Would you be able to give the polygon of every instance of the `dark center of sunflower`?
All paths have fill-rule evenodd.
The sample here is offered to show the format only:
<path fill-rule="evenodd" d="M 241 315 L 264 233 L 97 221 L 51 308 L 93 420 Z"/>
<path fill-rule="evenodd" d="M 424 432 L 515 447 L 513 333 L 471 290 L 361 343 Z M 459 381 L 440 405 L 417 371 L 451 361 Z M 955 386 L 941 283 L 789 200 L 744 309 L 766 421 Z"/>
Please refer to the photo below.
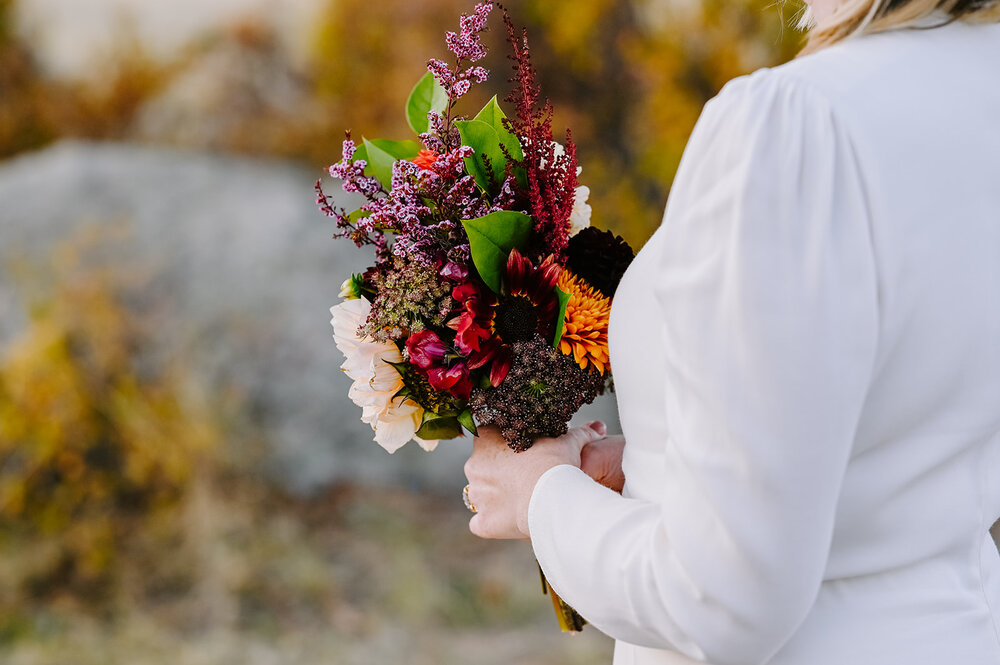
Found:
<path fill-rule="evenodd" d="M 538 323 L 538 319 L 536 307 L 528 298 L 517 296 L 505 298 L 497 305 L 494 326 L 501 339 L 507 343 L 511 343 L 530 339 L 535 333 Z"/>

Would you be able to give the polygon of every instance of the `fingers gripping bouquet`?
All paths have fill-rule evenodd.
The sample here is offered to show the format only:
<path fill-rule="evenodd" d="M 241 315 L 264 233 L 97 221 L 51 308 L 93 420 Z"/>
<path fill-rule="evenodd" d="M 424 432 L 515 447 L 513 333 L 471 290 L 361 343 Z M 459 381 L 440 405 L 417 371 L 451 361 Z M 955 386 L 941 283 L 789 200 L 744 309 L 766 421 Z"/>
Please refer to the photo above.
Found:
<path fill-rule="evenodd" d="M 420 141 L 344 140 L 342 160 L 329 169 L 348 192 L 360 192 L 368 201 L 353 213 L 333 206 L 317 181 L 317 202 L 324 214 L 337 220 L 337 236 L 374 249 L 375 266 L 346 280 L 340 294 L 345 300 L 331 309 L 335 342 L 346 358 L 342 368 L 354 382 L 348 396 L 362 408 L 362 420 L 373 427 L 375 441 L 391 453 L 412 439 L 426 449 L 484 425 L 496 425 L 511 448 L 524 451 L 538 438 L 563 435 L 573 414 L 611 385 L 607 335 L 611 298 L 634 253 L 619 236 L 590 227 L 589 188 L 579 185 L 575 147 L 568 131 L 563 146 L 553 140 L 551 103 L 541 102 L 525 34 L 518 35 L 505 11 L 504 18 L 513 66 L 512 117 L 507 117 L 495 97 L 471 119 L 458 115 L 459 103 L 474 83 L 485 83 L 489 72 L 477 64 L 487 53 L 480 38 L 493 5 L 479 3 L 471 16 L 462 16 L 460 31 L 445 38 L 455 64 L 433 59 L 407 101 L 407 119 Z"/>

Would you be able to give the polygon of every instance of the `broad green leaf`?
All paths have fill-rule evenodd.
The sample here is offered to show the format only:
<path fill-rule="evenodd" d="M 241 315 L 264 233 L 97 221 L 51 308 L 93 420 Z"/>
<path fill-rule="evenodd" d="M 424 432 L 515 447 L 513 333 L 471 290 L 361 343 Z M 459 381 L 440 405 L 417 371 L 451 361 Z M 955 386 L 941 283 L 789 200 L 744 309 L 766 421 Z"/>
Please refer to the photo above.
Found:
<path fill-rule="evenodd" d="M 359 161 L 368 161 L 368 157 L 367 150 L 363 142 L 362 145 L 358 146 L 353 156 L 352 161 L 356 162 Z"/>
<path fill-rule="evenodd" d="M 394 141 L 383 139 L 363 139 L 363 143 L 357 148 L 352 159 L 355 162 L 364 160 L 366 162 L 365 175 L 377 178 L 387 190 L 391 187 L 392 164 L 399 160 L 411 160 L 416 157 L 420 150 L 420 145 L 413 141 Z M 375 151 L 369 150 L 370 146 L 375 146 Z"/>
<path fill-rule="evenodd" d="M 503 127 L 502 120 L 506 117 L 499 105 L 495 95 L 473 119 L 487 123 L 499 132 Z"/>
<path fill-rule="evenodd" d="M 432 413 L 425 411 L 425 419 L 422 425 L 416 433 L 416 436 L 426 440 L 436 440 L 457 438 L 463 435 L 462 427 L 457 418 L 453 416 L 439 417 Z M 426 418 L 427 414 L 430 414 L 430 418 Z"/>
<path fill-rule="evenodd" d="M 470 242 L 470 248 L 473 262 L 480 276 L 486 285 L 496 293 L 500 293 L 502 276 L 511 250 L 523 248 L 530 237 L 532 226 L 532 217 L 522 213 L 510 211 L 498 211 L 476 219 L 462 221 Z"/>
<path fill-rule="evenodd" d="M 478 436 L 478 431 L 471 412 L 469 409 L 465 409 L 457 417 L 459 423 L 474 436 Z"/>
<path fill-rule="evenodd" d="M 556 323 L 556 330 L 553 345 L 557 349 L 564 334 L 565 322 L 565 317 L 568 303 L 571 295 L 556 287 L 555 291 L 558 299 L 559 307 Z"/>
<path fill-rule="evenodd" d="M 348 214 L 348 219 L 350 223 L 356 225 L 360 219 L 368 218 L 371 214 L 371 211 L 359 208 Z"/>
<path fill-rule="evenodd" d="M 398 160 L 411 160 L 416 157 L 422 147 L 416 141 L 395 141 L 383 139 L 374 139 L 369 142 Z"/>
<path fill-rule="evenodd" d="M 491 126 L 497 133 L 499 142 L 503 145 L 514 160 L 518 161 L 523 159 L 523 152 L 519 141 L 516 136 L 505 127 L 503 121 L 506 117 L 499 105 L 495 95 L 477 115 L 474 120 L 483 122 Z"/>
<path fill-rule="evenodd" d="M 432 111 L 442 113 L 447 107 L 448 101 L 447 94 L 430 72 L 426 72 L 414 87 L 406 103 L 406 112 L 408 123 L 415 133 L 419 134 L 427 132 L 429 128 L 428 114 Z"/>
<path fill-rule="evenodd" d="M 491 192 L 497 188 L 491 185 L 491 179 L 483 158 L 484 153 L 489 160 L 493 175 L 492 181 L 498 184 L 504 180 L 507 160 L 500 148 L 500 138 L 496 131 L 487 123 L 476 120 L 471 121 L 459 121 L 455 123 L 460 133 L 463 145 L 473 148 L 474 154 L 466 158 L 465 162 L 467 170 L 475 179 L 478 186 L 484 191 Z"/>
<path fill-rule="evenodd" d="M 365 174 L 377 178 L 387 191 L 391 189 L 392 168 L 397 159 L 374 143 L 367 139 L 363 139 L 368 158 L 368 163 L 365 170 Z"/>

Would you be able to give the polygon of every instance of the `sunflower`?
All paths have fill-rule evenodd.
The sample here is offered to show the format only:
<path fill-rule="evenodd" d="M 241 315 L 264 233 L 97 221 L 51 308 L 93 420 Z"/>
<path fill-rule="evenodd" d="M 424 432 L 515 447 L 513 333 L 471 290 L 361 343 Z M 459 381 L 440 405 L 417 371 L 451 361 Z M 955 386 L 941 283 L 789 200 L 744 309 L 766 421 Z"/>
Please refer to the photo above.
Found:
<path fill-rule="evenodd" d="M 564 331 L 558 347 L 563 354 L 572 355 L 577 364 L 584 370 L 591 366 L 602 374 L 607 370 L 609 361 L 608 338 L 608 329 L 611 300 L 568 270 L 563 270 L 558 281 L 558 287 L 569 295 L 564 322 Z"/>

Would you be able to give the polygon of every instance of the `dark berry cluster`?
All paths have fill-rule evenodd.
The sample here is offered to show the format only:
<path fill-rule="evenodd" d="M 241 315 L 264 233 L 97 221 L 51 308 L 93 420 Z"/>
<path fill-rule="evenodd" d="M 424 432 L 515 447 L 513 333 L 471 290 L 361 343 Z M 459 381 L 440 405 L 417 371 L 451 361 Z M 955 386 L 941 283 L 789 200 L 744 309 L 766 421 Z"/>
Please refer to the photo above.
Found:
<path fill-rule="evenodd" d="M 497 426 L 512 449 L 522 451 L 530 447 L 537 438 L 559 436 L 566 433 L 569 420 L 582 405 L 592 402 L 604 389 L 604 378 L 597 372 L 581 369 L 571 357 L 560 353 L 538 335 L 530 339 L 512 344 L 513 360 L 505 380 L 494 389 L 473 389 L 469 405 L 478 423 Z"/>

